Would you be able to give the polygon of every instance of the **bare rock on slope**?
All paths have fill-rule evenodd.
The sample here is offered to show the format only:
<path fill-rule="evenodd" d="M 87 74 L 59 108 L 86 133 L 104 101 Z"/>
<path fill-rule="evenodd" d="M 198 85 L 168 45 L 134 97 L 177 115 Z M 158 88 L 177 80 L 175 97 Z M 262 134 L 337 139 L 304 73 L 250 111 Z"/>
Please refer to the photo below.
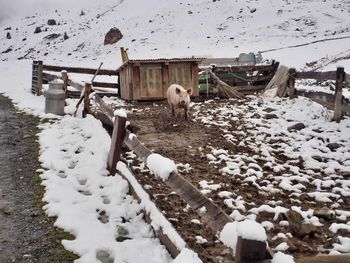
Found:
<path fill-rule="evenodd" d="M 121 39 L 122 39 L 123 35 L 122 34 L 118 28 L 114 27 L 115 28 L 111 28 L 105 36 L 104 45 L 111 44 L 113 44 L 117 42 Z"/>

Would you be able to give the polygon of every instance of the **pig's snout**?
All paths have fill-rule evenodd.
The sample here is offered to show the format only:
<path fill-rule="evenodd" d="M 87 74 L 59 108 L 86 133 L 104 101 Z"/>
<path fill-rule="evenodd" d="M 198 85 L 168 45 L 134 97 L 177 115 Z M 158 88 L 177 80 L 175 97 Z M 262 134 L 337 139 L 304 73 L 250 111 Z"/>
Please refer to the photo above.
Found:
<path fill-rule="evenodd" d="M 179 101 L 180 106 L 184 107 L 185 105 L 186 107 L 186 101 L 184 100 L 180 100 L 180 103 Z"/>

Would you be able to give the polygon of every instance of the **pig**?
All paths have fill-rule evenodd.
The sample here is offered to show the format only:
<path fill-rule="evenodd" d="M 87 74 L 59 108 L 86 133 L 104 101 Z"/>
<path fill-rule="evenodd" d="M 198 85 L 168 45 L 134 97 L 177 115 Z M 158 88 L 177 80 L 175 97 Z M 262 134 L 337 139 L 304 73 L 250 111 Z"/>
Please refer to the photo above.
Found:
<path fill-rule="evenodd" d="M 167 100 L 171 110 L 172 114 L 172 116 L 176 115 L 176 117 L 183 115 L 181 114 L 183 108 L 184 110 L 186 120 L 187 118 L 188 120 L 189 113 L 188 113 L 190 101 L 190 95 L 191 97 L 193 91 L 192 87 L 186 90 L 181 86 L 177 84 L 173 84 L 168 88 L 167 93 Z"/>

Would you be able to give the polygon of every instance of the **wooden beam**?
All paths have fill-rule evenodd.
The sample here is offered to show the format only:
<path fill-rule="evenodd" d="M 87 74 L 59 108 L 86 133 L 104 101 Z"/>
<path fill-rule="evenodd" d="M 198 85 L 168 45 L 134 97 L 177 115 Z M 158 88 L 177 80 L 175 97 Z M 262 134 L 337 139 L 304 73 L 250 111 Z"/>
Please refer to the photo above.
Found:
<path fill-rule="evenodd" d="M 89 74 L 94 75 L 96 71 L 96 69 L 88 68 L 75 67 L 61 66 L 43 65 L 43 70 L 51 71 L 56 72 L 62 72 L 60 71 L 65 70 L 69 73 L 76 73 Z M 100 69 L 98 73 L 98 75 L 104 75 L 115 76 L 118 74 L 117 70 L 101 69 Z"/>
<path fill-rule="evenodd" d="M 287 83 L 288 87 L 289 100 L 290 99 L 296 98 L 295 97 L 295 81 L 296 69 L 294 68 L 290 68 L 289 71 L 289 78 Z"/>
<path fill-rule="evenodd" d="M 86 114 L 90 113 L 90 99 L 89 97 L 92 91 L 91 83 L 87 83 L 85 84 L 84 97 L 84 113 Z"/>
<path fill-rule="evenodd" d="M 345 80 L 348 84 L 349 86 L 350 84 L 350 74 L 345 74 Z"/>
<path fill-rule="evenodd" d="M 262 261 L 266 259 L 266 242 L 264 241 L 260 241 L 244 239 L 243 238 L 239 236 L 237 240 L 235 255 L 235 263 L 255 262 L 257 263 Z"/>
<path fill-rule="evenodd" d="M 68 81 L 68 76 L 67 71 L 63 70 L 62 72 L 61 70 L 61 77 L 64 83 L 64 86 L 63 87 L 66 94 L 66 98 L 67 97 L 67 93 Z"/>
<path fill-rule="evenodd" d="M 342 89 L 344 85 L 345 77 L 345 72 L 343 67 L 338 67 L 336 73 L 336 80 L 335 97 L 334 114 L 334 118 L 337 123 L 339 123 L 341 119 L 342 113 Z"/>
<path fill-rule="evenodd" d="M 349 263 L 350 261 L 350 253 L 346 253 L 348 254 L 334 255 L 323 255 L 306 257 L 302 257 L 295 259 L 296 263 Z"/>
<path fill-rule="evenodd" d="M 296 72 L 295 77 L 295 78 L 300 79 L 315 79 L 320 81 L 327 80 L 336 80 L 336 73 L 335 71 L 319 72 L 310 71 L 308 72 Z"/>
<path fill-rule="evenodd" d="M 218 67 L 213 67 L 212 70 L 213 72 L 218 73 L 238 72 L 243 71 L 243 72 L 250 71 L 257 71 L 261 72 L 266 71 L 276 71 L 275 65 L 261 65 L 257 66 L 236 66 L 228 67 L 230 66 Z M 207 69 L 200 66 L 199 71 L 204 71 Z"/>
<path fill-rule="evenodd" d="M 116 118 L 114 124 L 112 137 L 111 142 L 110 150 L 109 152 L 107 165 L 111 176 L 114 176 L 116 171 L 116 166 L 120 158 L 123 140 L 124 140 L 126 119 L 125 117 L 118 116 L 114 117 Z"/>

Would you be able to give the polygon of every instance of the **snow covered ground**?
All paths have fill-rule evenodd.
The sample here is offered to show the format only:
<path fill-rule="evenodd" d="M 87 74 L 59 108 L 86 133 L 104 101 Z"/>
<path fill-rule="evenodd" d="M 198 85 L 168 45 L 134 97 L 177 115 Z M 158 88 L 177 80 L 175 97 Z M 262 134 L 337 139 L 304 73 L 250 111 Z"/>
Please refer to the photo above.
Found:
<path fill-rule="evenodd" d="M 335 70 L 337 65 L 345 66 L 345 71 L 350 72 L 349 48 L 350 38 L 350 4 L 347 0 L 324 1 L 315 0 L 291 1 L 264 0 L 260 1 L 227 0 L 209 1 L 154 0 L 141 2 L 136 0 L 106 0 L 101 3 L 82 5 L 45 5 L 43 9 L 23 11 L 0 22 L 0 71 L 1 77 L 0 92 L 11 98 L 18 108 L 44 118 L 53 117 L 44 113 L 44 98 L 31 95 L 31 61 L 40 59 L 48 64 L 96 67 L 104 61 L 104 68 L 116 68 L 122 64 L 118 48 L 127 47 L 130 58 L 175 57 L 191 56 L 204 57 L 237 57 L 240 52 L 262 51 L 264 58 L 273 58 L 288 66 L 300 69 Z M 48 202 L 44 208 L 50 216 L 58 216 L 56 225 L 72 233 L 77 238 L 72 241 L 62 241 L 65 247 L 81 256 L 80 262 L 94 262 L 97 257 L 112 258 L 117 261 L 140 262 L 140 254 L 144 262 L 171 262 L 171 258 L 150 231 L 150 227 L 140 218 L 142 206 L 129 196 L 126 181 L 119 176 L 107 178 L 105 163 L 110 139 L 99 122 L 91 118 L 82 119 L 69 116 L 57 117 L 52 122 L 42 125 L 39 140 L 41 144 L 42 177 L 46 190 L 44 201 Z M 282 171 L 279 178 L 266 178 L 252 159 L 249 164 L 240 156 L 214 149 L 208 161 L 225 161 L 227 166 L 221 170 L 223 174 L 234 176 L 244 165 L 248 165 L 243 181 L 255 183 L 263 191 L 277 192 L 290 191 L 292 201 L 302 194 L 306 186 L 313 185 L 318 190 L 308 194 L 307 200 L 327 203 L 332 200 L 332 208 L 336 209 L 338 222 L 331 226 L 332 233 L 349 229 L 349 213 L 340 208 L 349 201 L 349 179 L 345 175 L 349 173 L 349 118 L 338 124 L 328 122 L 330 113 L 320 106 L 305 99 L 301 98 L 291 101 L 253 99 L 247 107 L 253 107 L 258 114 L 263 115 L 262 106 L 273 108 L 278 119 L 265 120 L 251 115 L 247 123 L 256 129 L 238 143 L 253 149 L 261 149 L 272 169 Z M 228 130 L 227 117 L 235 118 L 245 108 L 219 108 L 214 114 L 219 115 L 219 120 L 196 117 L 198 121 Z M 293 168 L 290 164 L 276 164 L 274 155 L 270 154 L 274 147 L 291 159 L 302 158 L 305 162 L 305 173 Z M 112 27 L 119 27 L 124 37 L 117 44 L 103 46 L 104 35 Z M 339 242 L 334 244 L 333 253 L 349 251 L 349 237 L 339 235 Z M 267 210 L 277 216 L 284 211 L 282 207 L 269 205 L 251 210 L 252 215 Z M 223 198 L 238 211 L 245 206 L 244 201 L 236 198 Z M 306 127 L 297 133 L 286 130 L 290 122 L 303 122 Z M 307 222 L 320 223 L 309 212 L 302 215 Z M 176 262 L 195 256 L 186 249 Z M 267 133 L 277 142 L 272 145 L 266 142 Z M 334 152 L 327 145 L 331 143 L 340 144 Z M 47 25 L 48 19 L 56 19 L 57 25 L 52 26 Z M 324 176 L 320 179 L 314 171 L 319 168 Z M 115 240 L 120 236 L 127 238 L 123 243 Z M 42 32 L 34 34 L 35 27 L 41 27 Z M 231 141 L 232 135 L 227 132 L 225 138 Z M 204 182 L 203 187 L 210 190 L 210 186 Z M 72 102 L 66 113 L 72 112 Z M 265 229 L 272 226 L 268 223 L 264 223 Z M 66 31 L 69 38 L 65 40 L 63 36 Z M 265 180 L 263 186 L 256 183 Z M 7 39 L 7 33 L 11 34 L 11 39 Z"/>

